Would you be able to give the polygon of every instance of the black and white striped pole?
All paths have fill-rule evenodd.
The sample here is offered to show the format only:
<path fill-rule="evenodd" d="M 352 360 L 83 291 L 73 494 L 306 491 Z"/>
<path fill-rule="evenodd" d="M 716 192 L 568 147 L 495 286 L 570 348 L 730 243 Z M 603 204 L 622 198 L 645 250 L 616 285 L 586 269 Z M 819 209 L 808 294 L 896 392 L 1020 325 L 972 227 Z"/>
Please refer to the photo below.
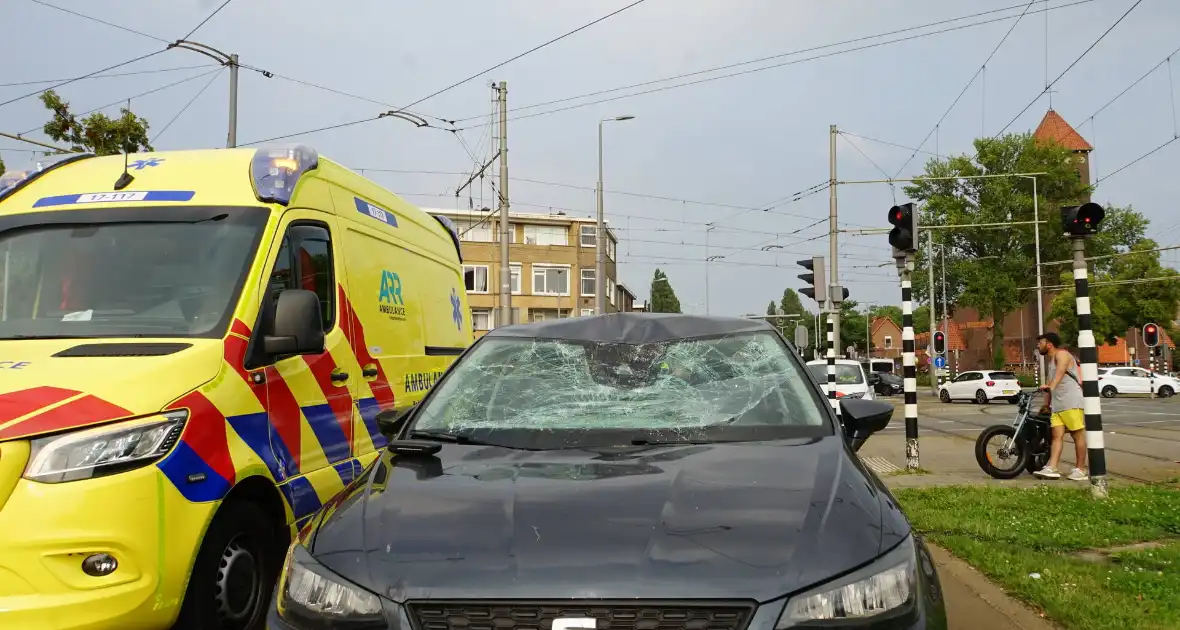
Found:
<path fill-rule="evenodd" d="M 908 253 L 902 261 L 901 276 L 902 310 L 903 329 L 902 336 L 903 358 L 904 401 L 906 449 L 906 470 L 913 471 L 919 468 L 919 458 L 915 339 L 913 321 L 912 282 L 912 273 L 914 269 L 914 256 Z"/>
<path fill-rule="evenodd" d="M 837 395 L 836 384 L 836 366 L 835 335 L 835 322 L 831 312 L 826 313 L 827 329 L 826 336 L 827 342 L 826 354 L 827 366 L 827 393 L 829 400 L 837 419 L 841 419 L 841 409 Z"/>
<path fill-rule="evenodd" d="M 904 401 L 906 448 L 906 469 L 911 472 L 919 469 L 918 420 L 915 344 L 913 324 L 912 275 L 918 235 L 917 215 L 911 202 L 889 208 L 888 219 L 893 228 L 889 234 L 889 239 L 901 278 L 903 332 L 902 330 Z"/>
<path fill-rule="evenodd" d="M 1093 203 L 1062 208 L 1062 218 L 1065 234 L 1073 240 L 1073 267 L 1078 325 L 1078 345 L 1081 362 L 1081 368 L 1085 433 L 1092 498 L 1103 499 L 1108 498 L 1108 488 L 1101 409 L 1101 401 L 1098 384 L 1096 343 L 1092 328 L 1087 265 L 1085 258 L 1085 239 L 1096 233 L 1105 213 L 1102 207 Z"/>

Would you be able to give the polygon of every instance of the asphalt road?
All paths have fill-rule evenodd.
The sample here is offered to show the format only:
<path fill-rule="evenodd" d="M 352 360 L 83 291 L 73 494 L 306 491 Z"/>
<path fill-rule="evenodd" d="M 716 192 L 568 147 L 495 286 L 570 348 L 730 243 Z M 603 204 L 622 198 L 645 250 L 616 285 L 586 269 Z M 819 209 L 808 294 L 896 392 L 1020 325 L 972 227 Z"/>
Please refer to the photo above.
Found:
<path fill-rule="evenodd" d="M 1168 399 L 1129 397 L 1102 400 L 1103 422 L 1108 471 L 1135 480 L 1155 479 L 1174 473 L 1180 464 L 1180 395 Z M 982 429 L 993 424 L 1011 424 L 1015 418 L 1016 406 L 1003 401 L 980 405 L 958 402 L 945 405 L 928 396 L 919 400 L 919 436 L 931 434 L 954 437 L 973 442 Z M 901 438 L 904 434 L 904 411 L 899 397 L 891 397 L 897 408 L 890 424 L 879 436 L 885 438 L 891 436 Z M 1073 446 L 1067 436 L 1062 460 L 1072 465 Z"/>

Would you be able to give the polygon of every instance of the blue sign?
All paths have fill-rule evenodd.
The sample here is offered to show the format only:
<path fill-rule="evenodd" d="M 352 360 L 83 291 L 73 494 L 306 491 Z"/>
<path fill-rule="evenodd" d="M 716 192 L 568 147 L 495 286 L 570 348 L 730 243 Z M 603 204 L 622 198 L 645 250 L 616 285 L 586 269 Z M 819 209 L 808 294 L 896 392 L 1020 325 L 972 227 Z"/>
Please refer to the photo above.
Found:
<path fill-rule="evenodd" d="M 1134 361 L 1134 365 L 1136 366 L 1140 366 L 1141 364 L 1140 360 L 1139 359 L 1135 359 Z"/>
<path fill-rule="evenodd" d="M 121 191 L 119 192 L 108 192 L 62 195 L 41 198 L 34 203 L 32 207 L 41 207 L 98 203 L 153 202 L 188 202 L 195 196 L 195 191 Z"/>
<path fill-rule="evenodd" d="M 452 316 L 453 320 L 456 324 L 458 329 L 462 330 L 463 318 L 461 307 L 461 302 L 456 291 L 453 287 L 450 298 L 452 309 Z"/>
<path fill-rule="evenodd" d="M 946 360 L 945 356 L 940 355 L 935 357 L 933 363 L 935 368 L 941 369 L 946 367 Z"/>
<path fill-rule="evenodd" d="M 396 217 L 393 213 L 376 206 L 358 197 L 354 197 L 354 202 L 358 211 L 360 213 L 375 219 L 393 227 L 398 227 L 398 223 Z"/>
<path fill-rule="evenodd" d="M 162 158 L 150 158 L 130 162 L 129 167 L 135 170 L 142 170 L 145 168 L 158 166 L 166 159 Z"/>

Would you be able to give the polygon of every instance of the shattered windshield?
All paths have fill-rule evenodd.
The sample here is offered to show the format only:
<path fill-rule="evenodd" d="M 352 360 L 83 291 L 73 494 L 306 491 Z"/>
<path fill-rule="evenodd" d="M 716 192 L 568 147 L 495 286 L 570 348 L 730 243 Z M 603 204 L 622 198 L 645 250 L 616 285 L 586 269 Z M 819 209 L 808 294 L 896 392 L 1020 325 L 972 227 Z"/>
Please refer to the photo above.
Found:
<path fill-rule="evenodd" d="M 855 365 L 841 364 L 835 364 L 835 374 L 837 384 L 860 384 L 864 382 L 864 378 L 860 367 Z M 822 385 L 826 384 L 828 379 L 826 363 L 809 363 L 807 367 L 817 381 Z"/>
<path fill-rule="evenodd" d="M 747 333 L 714 338 L 640 344 L 603 343 L 549 339 L 487 338 L 458 363 L 415 416 L 414 430 L 453 433 L 468 431 L 507 430 L 553 431 L 602 430 L 674 431 L 681 435 L 694 430 L 760 428 L 764 436 L 793 427 L 827 427 L 827 420 L 799 364 L 773 333 Z M 751 439 L 746 431 L 731 439 Z"/>

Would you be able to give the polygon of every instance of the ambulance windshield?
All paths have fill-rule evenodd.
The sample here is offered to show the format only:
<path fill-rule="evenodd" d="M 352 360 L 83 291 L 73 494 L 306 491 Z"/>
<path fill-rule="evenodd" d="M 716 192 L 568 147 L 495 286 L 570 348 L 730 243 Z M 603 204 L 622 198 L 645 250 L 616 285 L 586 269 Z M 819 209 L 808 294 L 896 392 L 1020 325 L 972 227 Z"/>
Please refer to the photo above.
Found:
<path fill-rule="evenodd" d="M 120 337 L 221 337 L 233 311 L 243 278 L 255 251 L 262 225 L 256 218 L 239 212 L 213 215 L 207 220 L 188 222 L 115 222 L 61 225 L 43 224 L 6 231 L 0 234 L 0 339 Z"/>

